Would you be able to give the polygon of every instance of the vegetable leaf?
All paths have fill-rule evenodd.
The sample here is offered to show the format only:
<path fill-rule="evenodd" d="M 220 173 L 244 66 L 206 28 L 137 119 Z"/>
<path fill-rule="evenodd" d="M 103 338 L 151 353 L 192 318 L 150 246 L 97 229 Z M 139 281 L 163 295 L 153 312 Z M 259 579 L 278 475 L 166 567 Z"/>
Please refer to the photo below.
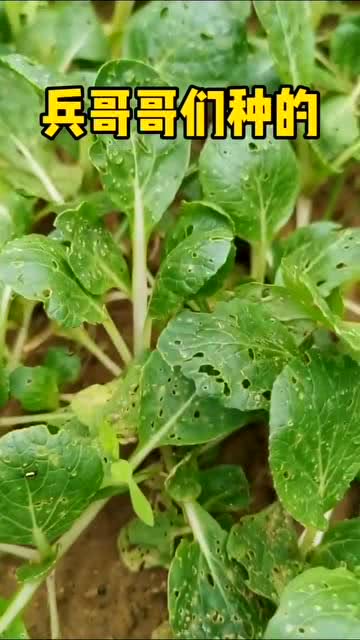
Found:
<path fill-rule="evenodd" d="M 344 569 L 329 570 L 324 568 L 314 568 L 306 571 L 294 579 L 284 590 L 278 610 L 270 621 L 264 637 L 269 640 L 275 638 L 297 640 L 310 637 L 316 639 L 356 638 L 360 632 L 360 581 L 352 574 Z"/>
<path fill-rule="evenodd" d="M 50 543 L 65 532 L 90 503 L 92 498 L 100 487 L 103 476 L 102 462 L 98 452 L 89 440 L 75 439 L 65 430 L 52 435 L 45 426 L 40 425 L 6 434 L 0 441 L 0 478 L 2 490 L 0 497 L 0 506 L 2 515 L 0 521 L 0 540 L 7 543 L 33 545 L 39 531 Z"/>
<path fill-rule="evenodd" d="M 200 178 L 206 199 L 217 204 L 231 217 L 237 234 L 252 243 L 261 241 L 263 244 L 271 241 L 275 233 L 289 218 L 293 210 L 299 187 L 298 167 L 295 155 L 288 141 L 274 139 L 268 132 L 267 139 L 254 141 L 249 132 L 244 139 L 208 140 L 200 156 Z"/>
<path fill-rule="evenodd" d="M 91 2 L 82 0 L 77 2 L 70 1 L 59 3 L 42 3 L 35 15 L 35 19 L 27 22 L 18 34 L 17 45 L 18 51 L 38 61 L 65 72 L 74 60 L 85 60 L 97 62 L 107 59 L 110 53 L 105 35 L 97 18 Z M 61 32 L 61 39 L 57 36 Z"/>
<path fill-rule="evenodd" d="M 76 382 L 80 375 L 81 371 L 81 361 L 79 356 L 71 352 L 68 347 L 58 346 L 54 346 L 49 348 L 44 359 L 44 366 L 53 371 L 54 371 L 59 386 Z"/>
<path fill-rule="evenodd" d="M 151 315 L 155 318 L 163 318 L 177 311 L 185 300 L 193 297 L 200 291 L 202 287 L 212 279 L 226 263 L 232 247 L 232 232 L 230 223 L 224 216 L 205 204 L 199 203 L 190 203 L 184 207 L 180 213 L 179 224 L 180 229 L 173 231 L 172 249 L 163 261 L 155 281 L 150 308 Z M 184 239 L 175 245 L 175 238 L 180 236 L 184 230 L 186 234 Z"/>
<path fill-rule="evenodd" d="M 124 40 L 125 55 L 152 64 L 161 76 L 170 84 L 179 86 L 182 94 L 191 84 L 202 86 L 222 86 L 230 84 L 236 77 L 234 70 L 239 63 L 246 58 L 247 46 L 244 26 L 245 12 L 240 11 L 238 4 L 214 0 L 205 7 L 198 2 L 171 2 L 161 1 L 150 3 L 132 16 Z"/>
<path fill-rule="evenodd" d="M 56 222 L 56 228 L 61 231 L 65 240 L 70 242 L 70 247 L 68 251 L 68 260 L 72 270 L 85 289 L 95 295 L 102 295 L 112 288 L 117 288 L 128 291 L 130 282 L 127 265 L 120 249 L 93 207 L 84 202 L 78 209 L 66 211 L 58 216 Z"/>
<path fill-rule="evenodd" d="M 153 351 L 144 369 L 143 374 L 140 407 L 140 420 L 139 429 L 140 449 L 152 449 L 166 444 L 173 445 L 191 445 L 207 442 L 223 435 L 228 434 L 246 424 L 251 420 L 251 414 L 233 410 L 226 410 L 217 399 L 199 396 L 192 381 L 185 378 L 180 371 L 169 366 L 158 351 Z"/>
<path fill-rule="evenodd" d="M 283 367 L 296 351 L 293 338 L 284 326 L 265 311 L 261 305 L 236 299 L 229 302 L 217 304 L 213 313 L 209 314 L 185 311 L 171 321 L 160 337 L 158 347 L 164 359 L 173 367 L 180 366 L 183 374 L 195 382 L 197 392 L 200 397 L 215 396 L 226 407 L 239 409 L 243 411 L 267 408 L 271 389 L 274 380 Z"/>
<path fill-rule="evenodd" d="M 234 511 L 248 507 L 250 502 L 249 486 L 245 475 L 241 467 L 235 465 L 225 464 L 221 464 L 198 472 L 198 480 L 201 486 L 201 494 L 198 500 L 206 510 L 211 512 L 226 511 Z"/>
<path fill-rule="evenodd" d="M 358 47 L 360 36 L 360 15 L 353 15 L 342 18 L 332 34 L 330 42 L 331 59 L 337 64 L 339 68 L 346 72 L 350 76 L 357 77 L 360 73 L 360 64 Z"/>
<path fill-rule="evenodd" d="M 77 327 L 84 321 L 95 323 L 100 322 L 104 319 L 104 313 L 100 303 L 84 291 L 75 279 L 67 263 L 65 249 L 57 242 L 47 237 L 35 234 L 31 234 L 8 243 L 0 254 L 0 278 L 7 284 L 13 288 L 15 292 L 31 300 L 37 300 L 43 302 L 48 316 L 66 327 Z"/>
<path fill-rule="evenodd" d="M 120 140 L 108 135 L 101 135 L 91 148 L 90 155 L 93 163 L 100 173 L 105 187 L 117 207 L 128 215 L 132 228 L 140 224 L 140 213 L 148 235 L 172 201 L 182 181 L 189 161 L 190 143 L 180 135 L 175 139 L 162 139 L 157 135 L 139 135 L 133 125 L 129 140 Z M 154 69 L 140 62 L 128 60 L 107 62 L 100 70 L 96 79 L 96 86 L 102 87 L 123 86 L 131 87 L 144 86 L 165 86 L 163 82 Z"/>
<path fill-rule="evenodd" d="M 199 638 L 225 638 L 229 637 L 244 638 L 260 637 L 260 626 L 256 606 L 250 595 L 246 599 L 247 595 L 241 572 L 237 566 L 228 559 L 226 552 L 226 533 L 214 519 L 201 507 L 195 503 L 187 503 L 186 513 L 195 538 L 194 542 L 183 540 L 178 547 L 170 568 L 168 588 L 168 595 L 171 627 L 176 636 L 186 639 Z"/>
<path fill-rule="evenodd" d="M 173 556 L 174 544 L 177 533 L 184 524 L 183 519 L 174 507 L 170 507 L 166 512 L 156 512 L 154 515 L 154 525 L 150 527 L 138 519 L 133 520 L 121 530 L 118 540 L 118 545 L 122 561 L 130 571 L 138 571 L 142 568 L 151 568 L 157 566 L 161 566 L 168 567 Z"/>
<path fill-rule="evenodd" d="M 80 186 L 82 171 L 79 165 L 66 164 L 57 157 L 55 145 L 41 136 L 37 120 L 33 114 L 39 114 L 43 111 L 42 99 L 36 90 L 23 77 L 0 64 L 0 164 L 2 176 L 15 190 L 50 201 L 61 203 L 65 197 L 75 193 Z"/>
<path fill-rule="evenodd" d="M 311 3 L 306 0 L 300 0 L 300 2 L 282 2 L 278 0 L 255 0 L 254 4 L 257 15 L 267 35 L 271 53 L 274 59 L 281 80 L 295 87 L 299 85 L 310 85 L 313 79 L 315 47 L 314 35 L 311 23 Z"/>
<path fill-rule="evenodd" d="M 360 231 L 355 228 L 340 229 L 333 227 L 316 238 L 307 239 L 285 257 L 283 263 L 286 267 L 295 266 L 303 274 L 309 276 L 322 296 L 326 297 L 336 288 L 345 283 L 353 281 L 360 277 Z M 275 279 L 279 285 L 282 281 L 282 264 Z"/>
<path fill-rule="evenodd" d="M 270 415 L 270 464 L 278 496 L 288 511 L 304 525 L 323 529 L 327 526 L 324 514 L 340 500 L 359 469 L 360 433 L 359 422 L 360 400 L 357 387 L 357 381 L 360 370 L 359 365 L 346 356 L 332 357 L 312 349 L 305 358 L 295 358 L 278 377 L 273 386 Z"/>
<path fill-rule="evenodd" d="M 327 530 L 320 545 L 315 548 L 310 556 L 311 564 L 317 566 L 322 566 L 331 569 L 339 567 L 344 567 L 355 573 L 360 573 L 360 518 L 347 519 L 336 523 Z"/>
<path fill-rule="evenodd" d="M 38 411 L 53 410 L 59 406 L 59 394 L 57 382 L 57 377 L 54 371 L 44 366 L 29 367 L 25 366 L 19 366 L 10 374 L 10 394 L 19 401 L 21 405 L 25 410 L 34 412 Z"/>
<path fill-rule="evenodd" d="M 289 581 L 299 573 L 302 567 L 302 561 L 297 542 L 297 536 L 290 517 L 285 513 L 278 503 L 256 514 L 243 517 L 238 524 L 233 527 L 230 533 L 227 545 L 228 555 L 244 566 L 248 574 L 247 585 L 252 591 L 277 603 L 283 589 Z"/>

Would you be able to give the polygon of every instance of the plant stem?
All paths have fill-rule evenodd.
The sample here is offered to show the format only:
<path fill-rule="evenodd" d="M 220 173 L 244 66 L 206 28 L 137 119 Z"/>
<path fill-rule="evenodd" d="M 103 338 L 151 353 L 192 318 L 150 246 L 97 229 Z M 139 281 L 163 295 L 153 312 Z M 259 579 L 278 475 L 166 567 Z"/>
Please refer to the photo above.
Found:
<path fill-rule="evenodd" d="M 44 577 L 39 577 L 33 581 L 25 582 L 15 595 L 11 600 L 5 612 L 0 618 L 0 634 L 2 634 L 13 622 L 31 600 L 33 596 L 42 583 Z"/>
<path fill-rule="evenodd" d="M 349 299 L 345 299 L 344 304 L 345 308 L 352 312 L 353 313 L 360 316 L 360 305 L 355 302 L 354 301 Z"/>
<path fill-rule="evenodd" d="M 14 369 L 18 366 L 21 361 L 25 345 L 27 340 L 32 316 L 34 308 L 36 303 L 32 302 L 24 302 L 24 311 L 23 322 L 21 327 L 16 338 L 12 353 L 10 359 L 9 365 L 10 371 Z"/>
<path fill-rule="evenodd" d="M 251 275 L 254 280 L 258 282 L 263 283 L 265 278 L 266 270 L 266 260 L 267 248 L 266 244 L 262 242 L 253 243 L 251 251 Z"/>
<path fill-rule="evenodd" d="M 0 363 L 3 356 L 5 349 L 6 338 L 7 328 L 7 323 L 8 315 L 10 307 L 12 291 L 11 287 L 5 285 L 0 299 Z"/>
<path fill-rule="evenodd" d="M 337 171 L 341 170 L 344 164 L 352 158 L 354 154 L 360 151 L 360 139 L 357 139 L 356 141 L 342 152 L 332 164 L 332 168 Z"/>
<path fill-rule="evenodd" d="M 49 324 L 46 328 L 31 338 L 24 346 L 23 350 L 25 354 L 29 353 L 35 350 L 45 342 L 53 335 L 54 331 L 53 325 Z"/>
<path fill-rule="evenodd" d="M 310 224 L 311 220 L 312 201 L 308 198 L 304 196 L 300 196 L 297 203 L 296 212 L 296 227 L 301 228 Z"/>
<path fill-rule="evenodd" d="M 82 327 L 79 327 L 59 334 L 69 338 L 78 343 L 85 348 L 102 363 L 105 368 L 117 378 L 121 373 L 121 368 L 106 354 L 102 350 Z"/>
<path fill-rule="evenodd" d="M 147 300 L 148 296 L 147 285 L 147 243 L 145 233 L 145 224 L 143 202 L 141 188 L 139 183 L 138 176 L 135 147 L 133 143 L 135 162 L 134 195 L 134 223 L 132 233 L 132 289 L 133 311 L 133 328 L 134 350 L 135 356 L 139 355 L 147 345 L 145 338 L 144 331 L 147 314 Z"/>
<path fill-rule="evenodd" d="M 334 214 L 338 199 L 345 182 L 346 178 L 346 173 L 341 173 L 335 177 L 333 185 L 330 194 L 326 209 L 323 216 L 323 220 L 331 220 Z"/>
<path fill-rule="evenodd" d="M 48 599 L 48 604 L 50 617 L 51 635 L 51 640 L 60 640 L 61 636 L 59 618 L 58 611 L 56 595 L 55 571 L 53 571 L 46 580 Z"/>
<path fill-rule="evenodd" d="M 120 56 L 121 52 L 121 39 L 124 28 L 127 21 L 130 16 L 134 4 L 134 0 L 122 0 L 114 3 L 114 9 L 109 29 L 110 34 L 112 41 L 112 57 L 115 58 Z"/>
<path fill-rule="evenodd" d="M 47 413 L 38 414 L 19 416 L 12 416 L 4 417 L 0 418 L 0 428 L 5 428 L 19 425 L 30 424 L 38 424 L 42 422 L 67 420 L 70 418 L 74 417 L 74 414 L 67 412 L 49 412 Z"/>
<path fill-rule="evenodd" d="M 41 559 L 37 550 L 33 549 L 23 546 L 11 544 L 1 543 L 0 546 L 0 553 L 9 554 L 21 558 L 32 561 Z"/>
<path fill-rule="evenodd" d="M 127 365 L 131 361 L 132 357 L 128 347 L 125 342 L 121 334 L 110 316 L 107 312 L 107 317 L 103 324 L 104 327 L 112 341 L 123 361 Z"/>
<path fill-rule="evenodd" d="M 314 527 L 308 527 L 304 529 L 298 541 L 298 545 L 304 557 L 309 553 L 312 549 L 320 544 L 324 536 L 326 531 L 319 530 Z M 325 515 L 327 522 L 329 522 L 332 514 L 332 510 L 329 510 Z"/>

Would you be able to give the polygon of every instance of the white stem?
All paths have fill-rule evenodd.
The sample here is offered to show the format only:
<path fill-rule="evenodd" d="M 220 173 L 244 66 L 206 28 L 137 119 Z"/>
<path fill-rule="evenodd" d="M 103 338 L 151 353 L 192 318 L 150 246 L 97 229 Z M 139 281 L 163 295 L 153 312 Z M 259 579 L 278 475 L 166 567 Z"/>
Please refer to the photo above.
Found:
<path fill-rule="evenodd" d="M 22 546 L 10 544 L 2 543 L 0 545 L 0 553 L 9 554 L 21 558 L 28 560 L 35 561 L 41 559 L 37 550 Z"/>
<path fill-rule="evenodd" d="M 309 551 L 315 547 L 320 545 L 324 536 L 327 531 L 318 530 L 314 528 L 305 528 L 300 536 L 298 540 L 298 546 L 306 555 Z M 325 517 L 328 523 L 329 523 L 333 511 L 332 509 L 325 513 Z"/>
<path fill-rule="evenodd" d="M 296 224 L 297 228 L 301 228 L 310 224 L 311 220 L 312 201 L 304 196 L 300 196 L 297 203 L 296 212 Z"/>
<path fill-rule="evenodd" d="M 130 363 L 132 356 L 128 347 L 126 343 L 114 322 L 108 313 L 106 318 L 102 323 L 118 352 L 123 361 L 126 365 Z"/>
<path fill-rule="evenodd" d="M 354 313 L 355 314 L 360 316 L 360 305 L 355 302 L 355 301 L 348 299 L 347 298 L 344 302 L 345 308 Z"/>
<path fill-rule="evenodd" d="M 43 578 L 39 577 L 33 581 L 24 583 L 23 585 L 10 602 L 6 610 L 0 619 L 0 634 L 3 634 L 6 630 L 21 613 L 30 601 L 42 582 Z"/>
<path fill-rule="evenodd" d="M 48 412 L 50 413 L 35 414 L 31 415 L 17 416 L 12 416 L 4 417 L 0 418 L 0 428 L 5 428 L 18 425 L 25 424 L 38 424 L 42 422 L 55 421 L 60 420 L 67 420 L 73 417 L 73 414 L 68 412 Z"/>
<path fill-rule="evenodd" d="M 56 592 L 55 571 L 49 575 L 46 581 L 48 597 L 48 603 L 50 618 L 51 636 L 51 640 L 60 640 L 61 638 L 60 626 L 57 603 Z"/>
<path fill-rule="evenodd" d="M 9 369 L 11 370 L 15 369 L 18 365 L 22 358 L 25 345 L 28 335 L 32 316 L 35 305 L 32 301 L 26 304 L 24 310 L 24 314 L 23 323 L 17 335 L 11 356 L 9 364 Z"/>
<path fill-rule="evenodd" d="M 50 199 L 58 204 L 64 204 L 64 199 L 60 193 L 55 186 L 50 178 L 28 149 L 17 137 L 12 134 L 9 135 L 17 148 L 22 154 L 28 163 L 32 172 L 40 181 L 49 195 Z"/>
<path fill-rule="evenodd" d="M 54 334 L 54 330 L 51 324 L 36 335 L 31 338 L 24 346 L 23 351 L 25 355 L 35 350 L 50 338 Z"/>
<path fill-rule="evenodd" d="M 82 327 L 81 327 L 64 332 L 65 333 L 60 332 L 59 335 L 63 335 L 77 342 L 86 349 L 103 364 L 106 369 L 116 377 L 118 377 L 121 373 L 121 368 L 105 353 L 101 349 Z"/>
<path fill-rule="evenodd" d="M 133 328 L 134 350 L 135 356 L 140 354 L 144 348 L 144 331 L 147 313 L 148 292 L 147 289 L 147 244 L 145 232 L 145 222 L 143 200 L 141 188 L 139 182 L 136 158 L 136 152 L 134 142 L 132 142 L 134 151 L 135 165 L 134 190 L 134 222 L 132 232 L 132 290 L 133 312 Z"/>

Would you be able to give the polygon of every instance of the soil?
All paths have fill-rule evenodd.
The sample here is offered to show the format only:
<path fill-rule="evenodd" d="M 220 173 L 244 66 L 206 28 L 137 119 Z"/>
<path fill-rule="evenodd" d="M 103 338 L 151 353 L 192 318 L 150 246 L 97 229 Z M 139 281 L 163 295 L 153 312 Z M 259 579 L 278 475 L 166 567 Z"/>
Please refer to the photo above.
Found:
<path fill-rule="evenodd" d="M 131 507 L 127 499 L 119 498 L 112 500 L 59 564 L 56 572 L 58 604 L 63 639 L 97 640 L 150 638 L 152 632 L 166 617 L 166 572 L 158 570 L 148 570 L 135 574 L 129 572 L 120 561 L 116 543 L 118 534 L 121 528 L 132 515 Z M 50 632 L 45 589 L 40 589 L 24 617 L 31 638 L 41 640 L 50 638 Z M 7 598 L 14 592 L 16 566 L 11 559 L 1 561 L 1 594 Z"/>

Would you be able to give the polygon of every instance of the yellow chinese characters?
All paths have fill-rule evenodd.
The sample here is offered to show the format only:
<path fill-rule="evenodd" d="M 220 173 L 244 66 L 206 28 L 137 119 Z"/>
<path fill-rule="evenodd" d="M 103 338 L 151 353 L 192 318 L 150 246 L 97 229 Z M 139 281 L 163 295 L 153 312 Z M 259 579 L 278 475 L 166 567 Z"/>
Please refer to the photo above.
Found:
<path fill-rule="evenodd" d="M 89 94 L 91 106 L 88 113 L 91 126 L 91 132 L 95 134 L 112 134 L 116 138 L 129 138 L 130 134 L 130 122 L 132 112 L 130 106 L 131 88 L 89 88 Z"/>
<path fill-rule="evenodd" d="M 73 86 L 71 87 L 50 87 L 46 89 L 45 97 L 46 99 L 46 112 L 40 115 L 40 123 L 43 127 L 42 134 L 49 139 L 54 139 L 63 127 L 67 128 L 73 137 L 78 140 L 86 134 L 85 124 L 86 122 L 86 116 L 84 113 L 84 89 L 80 86 Z"/>
<path fill-rule="evenodd" d="M 176 121 L 177 117 L 176 104 L 176 100 L 178 96 L 178 89 L 174 88 L 136 88 L 135 93 L 139 106 L 135 111 L 135 117 L 137 121 L 139 133 L 158 133 L 164 138 L 176 138 Z"/>
<path fill-rule="evenodd" d="M 203 139 L 208 137 L 224 139 L 229 135 L 233 138 L 244 138 L 250 130 L 253 138 L 266 138 L 270 124 L 275 138 L 293 139 L 302 134 L 304 138 L 315 139 L 320 136 L 320 93 L 303 86 L 294 88 L 285 84 L 271 95 L 267 93 L 265 86 L 235 86 L 227 88 L 211 88 L 190 86 L 178 105 L 179 91 L 176 87 L 140 87 L 133 89 L 129 87 L 90 87 L 88 93 L 90 105 L 86 113 L 84 107 L 84 89 L 80 87 L 51 87 L 46 90 L 46 111 L 39 116 L 43 135 L 53 140 L 64 126 L 76 140 L 86 135 L 86 123 L 90 122 L 90 132 L 97 135 L 106 134 L 118 139 L 129 139 L 132 119 L 136 121 L 138 134 L 156 134 L 165 139 L 176 139 L 178 121 L 183 122 L 181 135 L 189 139 Z"/>

